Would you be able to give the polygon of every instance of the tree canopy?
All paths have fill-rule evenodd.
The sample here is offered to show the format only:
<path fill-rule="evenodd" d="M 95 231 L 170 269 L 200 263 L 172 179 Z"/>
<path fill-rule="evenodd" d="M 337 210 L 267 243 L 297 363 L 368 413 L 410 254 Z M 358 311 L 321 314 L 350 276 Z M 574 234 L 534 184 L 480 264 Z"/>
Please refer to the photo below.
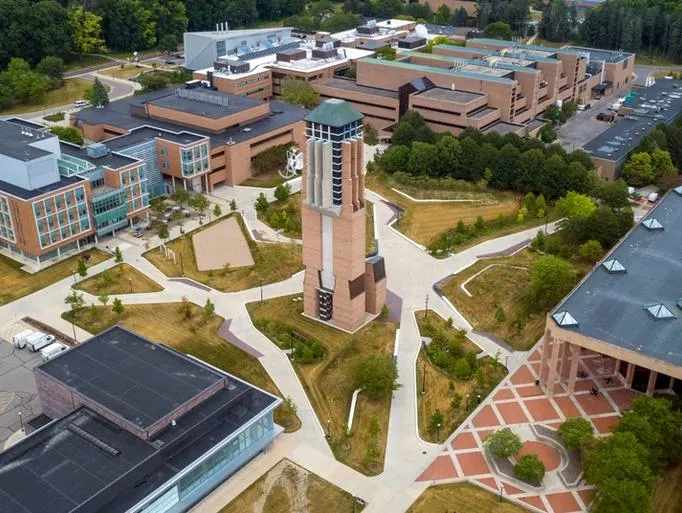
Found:
<path fill-rule="evenodd" d="M 290 103 L 308 108 L 314 108 L 319 102 L 319 94 L 308 82 L 290 77 L 286 77 L 282 82 L 282 100 Z"/>
<path fill-rule="evenodd" d="M 371 399 L 375 400 L 390 397 L 399 386 L 397 382 L 398 376 L 398 371 L 390 356 L 374 356 L 365 357 L 358 365 L 356 369 L 356 386 L 363 389 L 363 392 Z"/>

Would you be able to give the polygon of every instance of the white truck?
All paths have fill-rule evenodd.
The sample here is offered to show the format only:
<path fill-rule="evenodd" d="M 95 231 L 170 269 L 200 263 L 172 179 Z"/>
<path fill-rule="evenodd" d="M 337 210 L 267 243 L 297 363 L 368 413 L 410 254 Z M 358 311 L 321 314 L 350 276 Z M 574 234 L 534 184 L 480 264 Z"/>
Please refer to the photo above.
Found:
<path fill-rule="evenodd" d="M 24 339 L 25 341 L 25 345 L 31 352 L 36 352 L 47 346 L 51 344 L 55 341 L 55 336 L 45 334 L 41 332 L 34 332 L 34 334 L 30 335 Z"/>
<path fill-rule="evenodd" d="M 69 349 L 66 345 L 59 342 L 54 342 L 40 350 L 42 358 L 42 360 L 46 362 L 56 357 L 56 356 Z"/>
<path fill-rule="evenodd" d="M 31 336 L 36 332 L 30 329 L 26 329 L 16 334 L 12 337 L 12 341 L 13 345 L 19 349 L 25 348 L 26 344 L 26 339 Z"/>

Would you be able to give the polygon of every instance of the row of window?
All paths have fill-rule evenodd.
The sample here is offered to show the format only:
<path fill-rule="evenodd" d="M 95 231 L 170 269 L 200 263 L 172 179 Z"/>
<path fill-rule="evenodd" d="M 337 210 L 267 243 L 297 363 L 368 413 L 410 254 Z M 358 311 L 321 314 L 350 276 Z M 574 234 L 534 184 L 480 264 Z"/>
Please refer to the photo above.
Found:
<path fill-rule="evenodd" d="M 79 187 L 79 188 L 56 195 L 46 199 L 37 201 L 33 203 L 33 208 L 36 218 L 41 218 L 53 213 L 64 210 L 76 204 L 84 203 L 86 196 L 84 187 Z"/>
<path fill-rule="evenodd" d="M 250 84 L 260 82 L 264 80 L 268 80 L 269 76 L 266 74 L 262 74 L 264 75 L 259 75 L 253 78 L 237 83 L 237 87 L 243 87 Z"/>
<path fill-rule="evenodd" d="M 73 223 L 70 225 L 62 227 L 58 230 L 53 230 L 48 233 L 42 234 L 39 236 L 41 248 L 42 248 L 86 231 L 90 230 L 90 222 L 89 218 L 82 218 L 79 223 Z"/>
<path fill-rule="evenodd" d="M 0 237 L 11 241 L 16 242 L 15 234 L 11 216 L 9 212 L 9 203 L 5 197 L 0 196 Z"/>

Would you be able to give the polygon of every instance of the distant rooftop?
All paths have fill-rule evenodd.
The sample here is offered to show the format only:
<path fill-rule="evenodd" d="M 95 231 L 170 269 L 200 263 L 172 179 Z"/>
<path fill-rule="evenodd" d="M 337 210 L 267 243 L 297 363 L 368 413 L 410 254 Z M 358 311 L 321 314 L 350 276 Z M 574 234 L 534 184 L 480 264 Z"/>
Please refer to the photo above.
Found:
<path fill-rule="evenodd" d="M 483 76 L 480 72 L 462 71 L 449 68 L 416 64 L 404 61 L 390 61 L 382 59 L 368 58 L 362 60 L 364 61 L 383 65 L 388 67 L 412 69 L 417 71 L 421 71 L 427 74 L 430 73 L 438 73 L 480 80 Z M 511 84 L 515 81 L 510 78 L 503 77 L 492 75 L 487 75 L 487 79 L 492 81 Z"/>
<path fill-rule="evenodd" d="M 161 345 L 154 344 L 120 327 L 114 327 L 52 360 L 40 365 L 37 370 L 50 376 L 78 394 L 87 398 L 117 416 L 142 429 L 147 429 L 215 385 L 223 379 L 220 375 Z"/>
<path fill-rule="evenodd" d="M 234 29 L 224 30 L 220 30 L 189 32 L 187 34 L 195 34 L 216 39 L 234 39 L 269 34 L 287 30 L 290 31 L 294 29 L 291 27 L 274 27 L 270 28 L 244 29 L 232 30 Z"/>
<path fill-rule="evenodd" d="M 566 47 L 566 49 L 574 50 L 579 52 L 588 54 L 590 61 L 605 61 L 608 63 L 619 63 L 634 55 L 633 53 L 612 50 L 608 50 L 571 46 Z"/>
<path fill-rule="evenodd" d="M 170 90 L 166 96 L 153 99 L 146 103 L 207 118 L 218 119 L 244 111 L 262 105 L 262 101 L 255 100 L 242 96 L 220 93 L 206 88 L 188 89 L 181 87 Z"/>
<path fill-rule="evenodd" d="M 671 124 L 682 112 L 682 81 L 662 79 L 640 93 L 630 93 L 630 98 L 623 104 L 623 108 L 632 109 L 632 112 L 584 145 L 584 150 L 594 157 L 617 162 L 622 162 L 631 150 L 635 148 L 645 136 L 651 133 L 659 123 Z"/>
<path fill-rule="evenodd" d="M 318 82 L 315 85 L 330 87 L 361 93 L 384 97 L 398 100 L 398 91 L 386 90 L 368 86 L 358 85 L 355 80 L 335 77 Z"/>
<path fill-rule="evenodd" d="M 682 246 L 682 189 L 679 193 L 671 190 L 646 216 L 612 251 L 606 258 L 604 264 L 594 268 L 580 284 L 554 309 L 553 316 L 567 311 L 576 322 L 571 326 L 563 325 L 562 327 L 625 349 L 676 365 L 682 365 L 682 312 L 679 302 L 682 297 L 682 264 L 679 257 Z M 645 223 L 654 221 L 663 229 L 646 228 Z"/>

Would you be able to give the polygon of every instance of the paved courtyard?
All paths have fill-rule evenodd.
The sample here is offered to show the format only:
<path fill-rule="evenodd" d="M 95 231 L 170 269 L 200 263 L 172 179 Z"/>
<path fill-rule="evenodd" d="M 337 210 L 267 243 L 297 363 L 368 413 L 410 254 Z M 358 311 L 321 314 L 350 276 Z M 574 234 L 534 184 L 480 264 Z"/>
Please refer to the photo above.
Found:
<path fill-rule="evenodd" d="M 254 263 L 248 244 L 235 217 L 231 217 L 195 234 L 192 239 L 198 271 L 221 270 L 227 263 L 233 268 L 253 265 Z"/>
<path fill-rule="evenodd" d="M 430 484 L 468 480 L 496 494 L 504 487 L 504 494 L 534 511 L 549 513 L 569 513 L 587 511 L 595 490 L 579 481 L 575 486 L 567 485 L 560 474 L 567 475 L 573 463 L 575 473 L 579 467 L 553 444 L 540 440 L 527 439 L 517 458 L 525 454 L 537 454 L 546 465 L 547 474 L 540 490 L 506 475 L 485 452 L 483 443 L 488 435 L 506 426 L 523 438 L 533 438 L 531 425 L 549 428 L 548 433 L 553 433 L 567 418 L 582 417 L 590 420 L 598 437 L 611 432 L 618 423 L 621 411 L 629 407 L 637 393 L 615 380 L 611 381 L 606 379 L 613 371 L 613 360 L 583 349 L 580 365 L 582 378 L 577 382 L 575 395 L 568 395 L 562 385 L 558 385 L 553 397 L 548 397 L 540 387 L 535 384 L 539 377 L 541 349 L 536 349 L 530 355 L 527 361 L 505 380 L 478 408 L 466 423 L 447 441 L 440 454 L 420 474 L 416 481 Z M 593 387 L 600 389 L 597 396 L 590 394 Z"/>

